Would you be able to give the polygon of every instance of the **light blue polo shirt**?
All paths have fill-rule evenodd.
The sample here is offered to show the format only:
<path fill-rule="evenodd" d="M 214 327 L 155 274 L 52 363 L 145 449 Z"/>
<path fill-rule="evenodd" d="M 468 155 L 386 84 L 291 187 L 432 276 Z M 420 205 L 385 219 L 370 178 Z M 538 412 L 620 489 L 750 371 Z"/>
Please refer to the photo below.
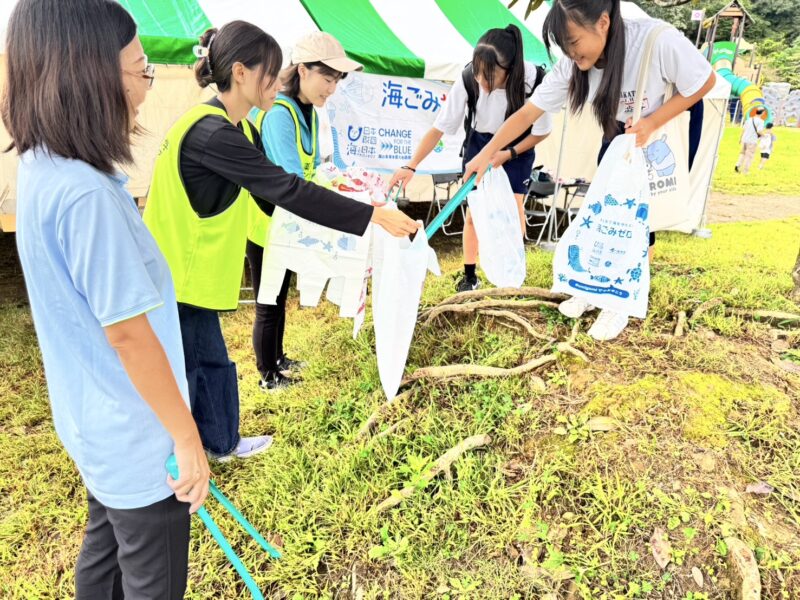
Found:
<path fill-rule="evenodd" d="M 17 245 L 45 370 L 55 428 L 66 449 L 75 462 L 89 491 L 106 507 L 122 509 L 144 507 L 174 494 L 166 483 L 165 461 L 173 449 L 172 439 L 135 388 L 107 339 L 102 328 L 145 313 L 154 331 L 163 346 L 187 406 L 188 390 L 176 300 L 169 268 L 147 228 L 143 224 L 132 196 L 123 188 L 128 178 L 108 176 L 82 161 L 48 156 L 43 150 L 24 152 L 18 168 Z"/>

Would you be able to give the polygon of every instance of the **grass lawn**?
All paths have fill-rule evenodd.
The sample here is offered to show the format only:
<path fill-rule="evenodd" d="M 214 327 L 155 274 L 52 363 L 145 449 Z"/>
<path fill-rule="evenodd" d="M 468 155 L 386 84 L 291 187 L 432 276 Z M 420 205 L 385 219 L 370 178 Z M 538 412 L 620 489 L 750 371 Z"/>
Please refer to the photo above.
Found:
<path fill-rule="evenodd" d="M 386 413 L 375 436 L 357 439 L 359 427 L 382 402 L 369 321 L 358 340 L 351 340 L 351 321 L 338 319 L 332 306 L 299 310 L 293 297 L 287 332 L 289 355 L 309 361 L 303 384 L 268 396 L 258 390 L 250 343 L 252 309 L 223 317 L 224 332 L 239 368 L 244 435 L 274 432 L 277 441 L 270 451 L 254 459 L 213 467 L 218 484 L 267 537 L 283 547 L 284 559 L 271 562 L 212 501 L 209 507 L 269 598 L 574 598 L 604 600 L 630 598 L 700 600 L 733 598 L 735 585 L 726 567 L 729 535 L 740 539 L 755 551 L 765 598 L 786 600 L 800 598 L 800 378 L 773 361 L 800 357 L 800 334 L 789 333 L 785 344 L 775 344 L 769 325 L 731 315 L 718 305 L 690 324 L 686 336 L 672 337 L 677 314 L 719 297 L 728 308 L 800 311 L 788 298 L 800 226 L 800 218 L 788 221 L 715 225 L 711 241 L 669 233 L 659 236 L 648 320 L 634 322 L 618 341 L 600 345 L 584 335 L 589 322 L 583 322 L 575 346 L 590 357 L 589 364 L 567 354 L 540 373 L 547 386 L 543 392 L 530 376 L 415 384 L 409 396 Z M 74 566 L 86 518 L 83 487 L 53 431 L 40 358 L 28 309 L 6 305 L 0 315 L 0 598 L 71 598 Z M 538 354 L 542 342 L 483 317 L 461 316 L 417 327 L 408 367 L 457 363 L 513 367 Z M 199 521 L 193 528 L 188 599 L 246 598 L 249 594 Z M 452 476 L 421 484 L 420 476 L 431 462 L 469 435 L 490 434 L 488 446 L 465 454 L 453 465 Z M 440 254 L 444 277 L 428 280 L 422 304 L 433 305 L 450 294 L 460 257 L 451 250 Z M 539 331 L 566 338 L 572 325 L 549 306 L 523 312 Z M 527 285 L 550 286 L 552 255 L 530 251 Z M 663 570 L 655 563 L 649 540 L 656 528 L 667 532 L 671 563 Z M 378 514 L 371 508 L 409 483 L 419 489 L 394 509 Z M 776 490 L 764 496 L 745 492 L 748 483 L 768 482 Z M 612 417 L 610 431 L 595 431 L 590 417 Z M 779 130 L 774 173 L 789 134 Z M 786 193 L 793 180 L 786 172 Z"/>
<path fill-rule="evenodd" d="M 757 196 L 764 195 L 779 195 L 800 196 L 800 128 L 777 127 L 772 130 L 777 138 L 772 156 L 763 169 L 759 171 L 760 153 L 757 154 L 750 172 L 746 175 L 736 173 L 734 169 L 740 150 L 739 138 L 741 131 L 741 127 L 729 126 L 725 130 L 720 149 L 717 168 L 713 180 L 713 190 L 728 194 Z"/>

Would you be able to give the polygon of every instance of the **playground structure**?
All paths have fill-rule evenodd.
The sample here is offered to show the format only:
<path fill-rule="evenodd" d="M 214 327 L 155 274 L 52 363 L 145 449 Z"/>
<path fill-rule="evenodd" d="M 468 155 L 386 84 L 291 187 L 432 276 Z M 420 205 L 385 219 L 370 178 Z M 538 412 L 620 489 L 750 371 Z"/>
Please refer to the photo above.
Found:
<path fill-rule="evenodd" d="M 767 104 L 758 81 L 760 77 L 760 69 L 756 72 L 754 81 L 736 75 L 734 71 L 736 61 L 742 47 L 746 22 L 752 19 L 745 9 L 739 4 L 738 0 L 734 0 L 705 22 L 704 26 L 707 32 L 704 50 L 706 56 L 718 75 L 730 83 L 732 96 L 738 98 L 742 117 L 753 117 L 759 108 L 765 108 L 767 112 L 766 122 L 774 122 L 774 113 Z M 715 42 L 720 18 L 733 18 L 730 41 Z M 731 120 L 736 121 L 737 114 L 733 114 Z"/>

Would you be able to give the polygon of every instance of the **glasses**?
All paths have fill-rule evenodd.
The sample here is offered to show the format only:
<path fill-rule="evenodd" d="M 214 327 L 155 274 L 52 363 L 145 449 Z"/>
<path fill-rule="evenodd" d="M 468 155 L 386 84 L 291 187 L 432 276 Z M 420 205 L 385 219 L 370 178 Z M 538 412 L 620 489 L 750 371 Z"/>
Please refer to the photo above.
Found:
<path fill-rule="evenodd" d="M 123 72 L 146 79 L 149 83 L 147 87 L 152 88 L 155 77 L 155 65 L 151 64 L 146 64 L 142 71 L 134 72 L 124 70 Z M 147 57 L 144 58 L 147 62 Z"/>

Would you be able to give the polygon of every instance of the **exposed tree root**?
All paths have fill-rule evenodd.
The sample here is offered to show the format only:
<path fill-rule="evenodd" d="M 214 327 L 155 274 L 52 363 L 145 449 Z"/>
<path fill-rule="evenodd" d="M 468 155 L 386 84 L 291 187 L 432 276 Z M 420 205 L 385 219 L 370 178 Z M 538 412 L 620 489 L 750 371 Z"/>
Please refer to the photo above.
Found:
<path fill-rule="evenodd" d="M 411 395 L 412 391 L 408 390 L 381 404 L 362 425 L 356 435 L 356 439 L 368 436 L 385 416 L 389 409 L 395 404 L 407 400 Z"/>
<path fill-rule="evenodd" d="M 566 342 L 558 343 L 556 347 L 559 352 L 572 355 L 584 361 L 585 362 L 589 362 L 589 358 L 581 351 L 573 347 L 570 343 Z"/>
<path fill-rule="evenodd" d="M 534 338 L 550 342 L 554 341 L 554 339 L 538 332 L 529 321 L 517 314 L 507 310 L 478 310 L 479 314 L 496 317 L 497 318 L 504 318 L 512 321 L 522 326 L 527 333 Z"/>
<path fill-rule="evenodd" d="M 800 324 L 800 315 L 792 313 L 777 311 L 729 309 L 728 313 L 752 320 L 768 322 L 776 326 L 784 324 Z"/>
<path fill-rule="evenodd" d="M 703 314 L 711 310 L 712 309 L 723 305 L 723 302 L 721 298 L 714 298 L 702 303 L 692 312 L 689 322 L 692 322 L 696 320 Z"/>
<path fill-rule="evenodd" d="M 374 439 L 379 439 L 390 435 L 396 431 L 401 426 L 407 422 L 408 418 L 403 418 L 386 429 L 380 432 L 376 435 Z"/>
<path fill-rule="evenodd" d="M 683 337 L 685 327 L 687 323 L 687 315 L 685 311 L 679 311 L 677 319 L 677 324 L 674 331 L 674 337 Z"/>
<path fill-rule="evenodd" d="M 543 306 L 555 306 L 551 302 L 540 300 L 483 300 L 461 304 L 457 303 L 443 304 L 438 305 L 429 310 L 425 315 L 425 325 L 430 325 L 435 318 L 440 315 L 448 312 L 457 313 L 467 313 L 489 309 L 506 309 L 511 308 L 518 309 L 533 308 Z"/>
<path fill-rule="evenodd" d="M 556 361 L 556 354 L 551 354 L 546 356 L 533 359 L 517 367 L 511 368 L 504 368 L 470 364 L 460 365 L 451 365 L 432 367 L 426 367 L 418 369 L 404 380 L 404 384 L 422 379 L 451 379 L 461 377 L 505 377 L 525 374 Z M 544 381 L 537 377 L 532 378 L 540 389 L 545 389 Z"/>
<path fill-rule="evenodd" d="M 486 434 L 481 434 L 464 439 L 458 444 L 443 454 L 434 464 L 429 470 L 422 474 L 420 483 L 428 484 L 435 477 L 444 472 L 449 473 L 452 464 L 464 453 L 471 450 L 488 445 L 491 441 L 491 437 Z M 414 485 L 406 487 L 399 491 L 394 493 L 375 508 L 376 512 L 381 512 L 396 506 L 406 499 L 413 495 L 415 491 L 420 489 L 421 485 Z"/>
<path fill-rule="evenodd" d="M 555 303 L 565 300 L 567 296 L 563 294 L 555 293 L 543 288 L 533 287 L 523 287 L 521 288 L 491 288 L 483 290 L 473 290 L 459 293 L 449 297 L 439 303 L 439 305 L 459 303 L 469 300 L 478 298 L 497 297 L 533 297 L 548 301 Z"/>

